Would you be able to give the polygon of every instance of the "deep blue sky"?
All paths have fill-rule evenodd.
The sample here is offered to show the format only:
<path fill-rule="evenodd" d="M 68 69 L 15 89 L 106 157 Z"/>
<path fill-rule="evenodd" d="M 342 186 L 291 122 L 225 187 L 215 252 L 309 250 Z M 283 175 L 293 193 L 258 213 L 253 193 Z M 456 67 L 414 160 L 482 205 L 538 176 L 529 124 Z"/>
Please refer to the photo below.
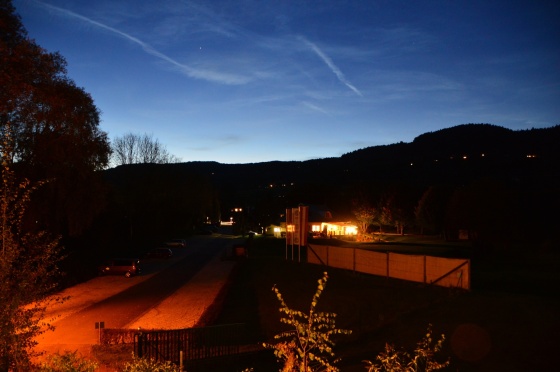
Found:
<path fill-rule="evenodd" d="M 248 163 L 275 160 L 303 160 L 338 156 L 365 147 L 411 141 L 419 134 L 467 123 L 490 123 L 516 130 L 560 125 L 560 1 L 521 1 L 428 1 L 340 1 L 238 0 L 234 1 L 124 0 L 12 0 L 31 38 L 48 51 L 59 51 L 67 60 L 69 77 L 91 94 L 102 114 L 102 128 L 113 138 L 128 132 L 151 134 L 184 161 L 217 161 L 223 163 Z"/>

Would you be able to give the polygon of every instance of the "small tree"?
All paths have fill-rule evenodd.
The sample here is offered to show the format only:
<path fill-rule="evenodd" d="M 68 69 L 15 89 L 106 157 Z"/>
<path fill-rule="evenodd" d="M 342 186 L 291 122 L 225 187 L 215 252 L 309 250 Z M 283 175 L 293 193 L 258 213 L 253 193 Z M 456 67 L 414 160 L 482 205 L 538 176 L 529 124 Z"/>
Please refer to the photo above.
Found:
<path fill-rule="evenodd" d="M 58 273 L 57 263 L 60 258 L 60 250 L 58 239 L 53 239 L 44 231 L 30 231 L 24 228 L 24 216 L 31 194 L 40 184 L 32 186 L 28 180 L 17 181 L 12 170 L 13 146 L 9 125 L 5 130 L 1 148 L 1 175 L 2 181 L 0 199 L 0 245 L 0 371 L 17 370 L 29 370 L 31 356 L 35 355 L 31 348 L 37 344 L 34 338 L 48 329 L 53 329 L 52 325 L 42 321 L 47 306 L 53 301 L 62 301 L 58 298 L 45 298 L 56 286 L 55 278 Z"/>
<path fill-rule="evenodd" d="M 273 349 L 277 358 L 284 361 L 282 372 L 310 372 L 323 370 L 331 372 L 340 370 L 335 366 L 336 360 L 330 361 L 334 356 L 333 347 L 334 343 L 331 337 L 338 334 L 350 334 L 351 330 L 337 329 L 335 323 L 336 313 L 320 312 L 316 310 L 320 296 L 326 285 L 329 276 L 325 271 L 322 278 L 318 280 L 318 287 L 312 299 L 310 309 L 308 314 L 292 309 L 287 305 L 276 285 L 272 289 L 280 303 L 280 312 L 284 315 L 279 320 L 294 329 L 276 335 L 274 339 L 281 340 L 275 344 L 263 344 L 268 348 Z"/>
<path fill-rule="evenodd" d="M 360 204 L 354 201 L 354 206 L 352 210 L 357 222 L 360 233 L 365 236 L 367 234 L 369 226 L 373 224 L 377 221 L 378 215 L 378 210 L 366 204 Z"/>
<path fill-rule="evenodd" d="M 449 365 L 449 360 L 442 363 L 435 360 L 435 354 L 441 351 L 445 337 L 442 333 L 440 340 L 436 341 L 432 340 L 432 327 L 430 323 L 425 336 L 418 344 L 412 357 L 408 352 L 396 350 L 393 345 L 385 344 L 385 351 L 380 353 L 374 362 L 368 361 L 364 361 L 368 372 L 428 372 L 443 369 Z"/>
<path fill-rule="evenodd" d="M 131 133 L 127 133 L 120 137 L 115 138 L 111 146 L 112 150 L 112 166 L 131 164 L 160 164 L 177 163 L 182 160 L 176 156 L 169 153 L 165 146 L 152 136 L 147 134 L 139 135 Z"/>

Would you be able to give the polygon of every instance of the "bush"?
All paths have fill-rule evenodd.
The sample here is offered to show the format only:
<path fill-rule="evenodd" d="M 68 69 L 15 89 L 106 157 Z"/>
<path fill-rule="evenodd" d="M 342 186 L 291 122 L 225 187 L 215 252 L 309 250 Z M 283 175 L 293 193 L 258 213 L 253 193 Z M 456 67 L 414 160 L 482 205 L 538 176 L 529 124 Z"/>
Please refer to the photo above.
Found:
<path fill-rule="evenodd" d="M 53 354 L 48 356 L 46 361 L 41 364 L 39 368 L 39 372 L 94 372 L 98 367 L 97 363 L 84 358 L 75 351 L 73 352 L 67 352 L 64 354 Z"/>
<path fill-rule="evenodd" d="M 449 359 L 445 362 L 441 363 L 435 360 L 435 354 L 441 350 L 445 337 L 442 333 L 440 340 L 434 342 L 432 338 L 432 329 L 431 323 L 428 327 L 427 332 L 423 339 L 418 343 L 413 356 L 406 352 L 397 350 L 393 345 L 385 344 L 385 351 L 378 355 L 375 363 L 369 361 L 365 361 L 368 372 L 418 372 L 422 371 L 428 372 L 443 369 L 449 365 Z"/>
<path fill-rule="evenodd" d="M 180 368 L 168 361 L 164 362 L 158 362 L 153 359 L 139 358 L 133 355 L 133 361 L 125 364 L 125 366 L 122 372 L 181 372 Z"/>

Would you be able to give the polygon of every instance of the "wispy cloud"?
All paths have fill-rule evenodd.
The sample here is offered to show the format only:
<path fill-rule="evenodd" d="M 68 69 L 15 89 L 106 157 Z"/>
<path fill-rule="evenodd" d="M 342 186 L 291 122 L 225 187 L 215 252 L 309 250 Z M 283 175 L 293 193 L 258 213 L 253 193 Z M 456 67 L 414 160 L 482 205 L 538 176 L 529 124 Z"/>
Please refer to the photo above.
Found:
<path fill-rule="evenodd" d="M 141 47 L 147 53 L 168 63 L 186 76 L 196 79 L 200 79 L 222 84 L 233 85 L 245 84 L 252 80 L 251 77 L 209 70 L 194 68 L 188 65 L 181 63 L 165 54 L 160 52 L 147 43 L 131 35 L 112 27 L 71 11 L 42 2 L 37 2 L 49 9 L 68 17 L 80 20 L 117 35 Z"/>
<path fill-rule="evenodd" d="M 302 104 L 308 108 L 314 111 L 319 112 L 325 114 L 329 114 L 326 110 L 314 104 L 307 101 L 302 101 Z"/>
<path fill-rule="evenodd" d="M 314 52 L 315 52 L 337 77 L 339 81 L 345 85 L 355 93 L 360 96 L 364 96 L 363 95 L 360 90 L 359 90 L 352 84 L 348 81 L 342 72 L 334 63 L 331 58 L 327 55 L 316 45 L 303 37 L 300 36 L 299 39 L 308 47 Z"/>
<path fill-rule="evenodd" d="M 246 141 L 246 138 L 241 137 L 237 135 L 231 134 L 227 134 L 221 137 L 213 138 L 212 140 L 206 139 L 207 145 L 201 145 L 199 140 L 196 146 L 187 147 L 191 150 L 199 152 L 205 152 L 214 151 L 218 149 L 222 149 L 225 147 L 229 147 L 238 145 Z"/>

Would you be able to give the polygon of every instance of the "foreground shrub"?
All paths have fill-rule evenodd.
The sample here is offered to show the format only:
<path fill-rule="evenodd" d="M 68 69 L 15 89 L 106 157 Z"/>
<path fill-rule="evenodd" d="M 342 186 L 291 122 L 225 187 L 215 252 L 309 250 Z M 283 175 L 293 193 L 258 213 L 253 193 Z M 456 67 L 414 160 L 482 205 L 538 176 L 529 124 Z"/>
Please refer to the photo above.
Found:
<path fill-rule="evenodd" d="M 53 354 L 48 356 L 46 361 L 41 364 L 39 368 L 39 372 L 94 372 L 98 367 L 97 363 L 84 358 L 75 351 L 73 352 L 67 352 L 63 354 Z"/>
<path fill-rule="evenodd" d="M 122 372 L 181 372 L 180 367 L 175 365 L 168 361 L 164 362 L 158 362 L 153 359 L 139 358 L 133 355 L 133 361 L 126 363 Z"/>
<path fill-rule="evenodd" d="M 396 350 L 393 345 L 385 344 L 385 351 L 379 354 L 374 362 L 369 361 L 365 361 L 368 372 L 425 372 L 434 371 L 442 369 L 449 365 L 449 360 L 442 363 L 436 361 L 435 356 L 441 350 L 445 337 L 443 333 L 438 341 L 432 340 L 432 327 L 430 323 L 428 326 L 427 332 L 423 339 L 418 343 L 413 356 L 405 351 Z"/>
<path fill-rule="evenodd" d="M 340 371 L 335 365 L 334 353 L 332 349 L 334 343 L 331 337 L 338 334 L 351 334 L 350 330 L 337 329 L 335 323 L 336 314 L 325 312 L 317 312 L 316 308 L 321 294 L 325 287 L 329 275 L 324 271 L 323 277 L 318 280 L 318 287 L 312 299 L 308 314 L 290 308 L 285 302 L 280 292 L 275 285 L 272 289 L 280 303 L 281 307 L 279 311 L 283 314 L 280 321 L 290 326 L 292 329 L 275 336 L 275 339 L 280 340 L 275 344 L 264 344 L 266 348 L 274 349 L 274 353 L 278 360 L 283 360 L 283 367 L 282 372 L 310 372 L 322 370 L 330 372 Z"/>

